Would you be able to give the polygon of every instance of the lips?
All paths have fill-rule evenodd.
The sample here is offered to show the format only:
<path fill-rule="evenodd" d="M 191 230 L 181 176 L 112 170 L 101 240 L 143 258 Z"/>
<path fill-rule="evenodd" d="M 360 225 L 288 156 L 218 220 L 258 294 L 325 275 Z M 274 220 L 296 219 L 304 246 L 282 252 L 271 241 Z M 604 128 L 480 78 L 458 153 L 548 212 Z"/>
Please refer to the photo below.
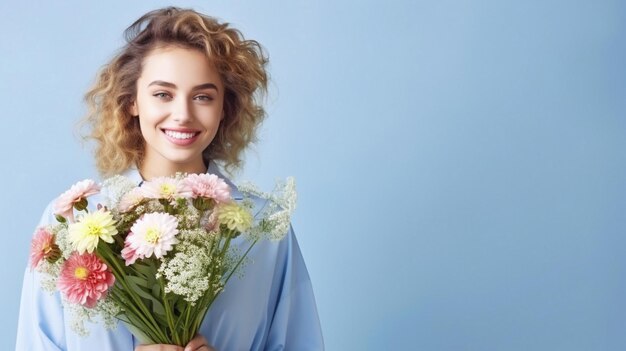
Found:
<path fill-rule="evenodd" d="M 169 141 L 177 145 L 184 146 L 192 144 L 197 138 L 200 133 L 199 131 L 189 130 L 182 130 L 162 129 L 162 131 L 165 135 Z"/>

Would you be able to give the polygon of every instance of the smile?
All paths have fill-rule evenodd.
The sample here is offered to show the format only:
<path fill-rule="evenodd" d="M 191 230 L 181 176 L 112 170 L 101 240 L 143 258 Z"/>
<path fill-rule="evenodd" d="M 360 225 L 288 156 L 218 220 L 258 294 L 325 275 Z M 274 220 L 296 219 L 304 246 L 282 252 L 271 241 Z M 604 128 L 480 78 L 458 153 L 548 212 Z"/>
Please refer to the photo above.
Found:
<path fill-rule="evenodd" d="M 168 140 L 172 143 L 179 146 L 188 146 L 192 144 L 197 140 L 200 133 L 199 131 L 187 130 L 183 131 L 179 131 L 167 129 L 162 129 L 162 131 L 165 135 Z"/>
<path fill-rule="evenodd" d="M 181 132 L 170 130 L 163 130 L 165 134 L 169 136 L 170 137 L 181 140 L 190 139 L 197 135 L 199 133 L 197 132 Z"/>

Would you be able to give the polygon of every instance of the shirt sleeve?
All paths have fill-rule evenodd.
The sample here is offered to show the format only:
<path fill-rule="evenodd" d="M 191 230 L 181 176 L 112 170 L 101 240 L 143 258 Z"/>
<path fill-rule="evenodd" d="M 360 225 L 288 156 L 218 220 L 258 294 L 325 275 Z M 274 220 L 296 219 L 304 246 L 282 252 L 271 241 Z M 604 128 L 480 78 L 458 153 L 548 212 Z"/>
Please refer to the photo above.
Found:
<path fill-rule="evenodd" d="M 24 275 L 17 332 L 16 351 L 48 351 L 65 350 L 65 326 L 62 306 L 58 292 L 52 294 L 41 289 L 39 273 L 27 268 Z M 52 213 L 51 209 L 51 205 L 48 205 L 39 223 L 39 226 L 45 225 L 51 222 Z"/>
<path fill-rule="evenodd" d="M 296 350 L 303 351 L 324 350 L 324 344 L 316 304 L 310 279 L 298 243 L 291 227 L 290 231 L 285 239 L 285 247 L 284 262 L 276 266 L 283 268 L 279 273 L 280 287 L 275 311 L 273 316 L 265 349 L 267 351 Z"/>

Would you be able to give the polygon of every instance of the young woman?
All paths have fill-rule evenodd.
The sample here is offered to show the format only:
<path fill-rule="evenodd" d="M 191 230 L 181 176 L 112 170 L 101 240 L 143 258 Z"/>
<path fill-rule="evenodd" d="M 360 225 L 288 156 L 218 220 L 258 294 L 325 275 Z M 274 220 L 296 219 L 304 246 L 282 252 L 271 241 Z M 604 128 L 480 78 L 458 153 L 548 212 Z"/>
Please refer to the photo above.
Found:
<path fill-rule="evenodd" d="M 217 161 L 229 172 L 240 167 L 242 151 L 255 139 L 256 130 L 265 115 L 259 100 L 265 92 L 267 84 L 266 59 L 257 41 L 244 39 L 240 32 L 212 18 L 193 11 L 170 7 L 147 13 L 126 30 L 127 43 L 116 57 L 101 70 L 94 87 L 85 95 L 91 111 L 86 119 L 92 128 L 91 136 L 98 142 L 95 157 L 100 173 L 105 176 L 122 173 L 139 183 L 160 176 L 169 176 L 178 172 L 197 173 L 208 172 L 224 177 L 218 168 Z M 294 234 L 291 230 L 280 242 L 261 241 L 249 253 L 252 263 L 246 266 L 244 277 L 231 279 L 225 289 L 209 310 L 199 333 L 184 350 L 322 350 L 323 342 L 311 283 Z M 25 272 L 17 339 L 17 350 L 114 350 L 118 351 L 183 350 L 174 345 L 141 345 L 121 323 L 113 330 L 106 329 L 100 324 L 87 324 L 90 333 L 88 337 L 79 336 L 70 329 L 70 315 L 64 310 L 58 293 L 51 295 L 41 290 L 38 272 Z M 53 208 L 48 206 L 39 225 L 54 222 Z M 235 186 L 228 180 L 235 200 L 242 198 Z"/>

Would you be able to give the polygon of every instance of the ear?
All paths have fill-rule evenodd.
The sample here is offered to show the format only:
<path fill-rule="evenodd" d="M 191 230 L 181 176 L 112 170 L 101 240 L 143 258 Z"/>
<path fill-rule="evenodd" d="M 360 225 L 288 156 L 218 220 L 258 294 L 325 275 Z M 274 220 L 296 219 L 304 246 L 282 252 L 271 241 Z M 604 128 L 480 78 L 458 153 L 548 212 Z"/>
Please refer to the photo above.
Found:
<path fill-rule="evenodd" d="M 136 100 L 133 100 L 130 106 L 129 110 L 130 114 L 134 117 L 137 117 L 139 115 L 137 105 Z"/>

